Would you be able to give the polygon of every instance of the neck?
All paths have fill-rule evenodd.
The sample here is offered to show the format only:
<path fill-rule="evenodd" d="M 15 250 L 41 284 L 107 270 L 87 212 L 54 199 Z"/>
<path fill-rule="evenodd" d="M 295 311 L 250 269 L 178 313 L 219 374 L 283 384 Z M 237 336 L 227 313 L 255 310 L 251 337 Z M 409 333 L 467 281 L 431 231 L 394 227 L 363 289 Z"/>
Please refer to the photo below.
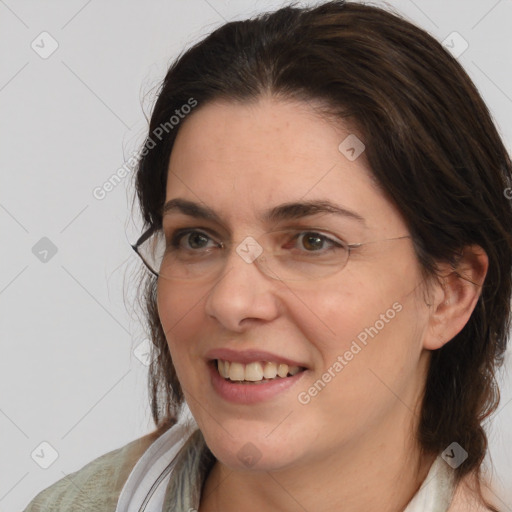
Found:
<path fill-rule="evenodd" d="M 242 510 L 249 512 L 264 510 L 280 510 L 284 512 L 302 510 L 315 510 L 353 512 L 367 511 L 391 512 L 404 509 L 417 491 L 426 477 L 436 455 L 421 460 L 419 448 L 411 437 L 411 417 L 416 418 L 399 402 L 396 413 L 402 417 L 400 422 L 394 413 L 374 429 L 345 446 L 339 447 L 296 466 L 270 472 L 233 471 L 217 460 L 206 480 L 203 489 L 199 512 L 232 512 Z"/>

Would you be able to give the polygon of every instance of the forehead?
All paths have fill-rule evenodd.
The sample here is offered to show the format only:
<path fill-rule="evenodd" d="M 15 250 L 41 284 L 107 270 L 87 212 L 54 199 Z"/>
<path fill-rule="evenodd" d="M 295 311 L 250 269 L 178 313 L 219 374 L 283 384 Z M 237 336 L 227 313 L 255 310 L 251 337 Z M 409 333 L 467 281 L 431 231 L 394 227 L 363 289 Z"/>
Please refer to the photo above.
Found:
<path fill-rule="evenodd" d="M 243 163 L 248 171 L 258 169 L 262 172 L 273 166 L 279 168 L 278 177 L 290 170 L 298 179 L 300 171 L 310 170 L 311 174 L 318 174 L 317 168 L 328 160 L 331 165 L 339 164 L 341 154 L 338 148 L 341 142 L 351 134 L 350 130 L 340 124 L 336 126 L 324 118 L 307 103 L 289 100 L 285 101 L 269 96 L 264 96 L 250 102 L 244 103 L 220 101 L 209 103 L 197 109 L 186 119 L 177 135 L 170 163 L 170 168 L 186 159 L 187 163 L 196 162 L 201 163 L 201 169 L 212 168 L 222 165 L 229 170 L 232 166 Z M 367 171 L 364 152 L 357 163 L 350 165 L 350 161 L 343 162 L 347 168 L 352 167 Z M 232 177 L 245 175 L 242 171 Z"/>
<path fill-rule="evenodd" d="M 165 201 L 179 197 L 203 203 L 233 219 L 239 216 L 249 216 L 257 210 L 301 199 L 314 200 L 327 200 L 371 218 L 396 215 L 392 206 L 375 185 L 363 151 L 357 159 L 347 158 L 345 141 L 356 142 L 361 139 L 346 127 L 321 117 L 307 102 L 285 101 L 270 97 L 264 97 L 249 103 L 241 103 L 216 101 L 200 107 L 184 121 L 178 133 L 170 159 Z"/>

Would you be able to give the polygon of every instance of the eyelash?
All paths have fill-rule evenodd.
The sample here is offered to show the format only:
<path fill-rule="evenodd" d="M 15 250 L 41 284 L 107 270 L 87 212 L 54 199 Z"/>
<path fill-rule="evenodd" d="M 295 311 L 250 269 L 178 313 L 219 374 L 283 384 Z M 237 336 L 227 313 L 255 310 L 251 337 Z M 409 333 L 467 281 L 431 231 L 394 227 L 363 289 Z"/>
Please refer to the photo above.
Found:
<path fill-rule="evenodd" d="M 322 241 L 330 245 L 326 250 L 340 248 L 346 243 L 331 237 L 319 231 L 310 229 L 291 229 L 282 231 L 288 231 L 293 234 L 290 239 L 286 244 L 289 244 L 290 240 L 294 242 L 306 234 L 318 236 Z M 201 229 L 191 228 L 186 228 L 182 229 L 179 229 L 173 232 L 169 238 L 169 242 L 167 244 L 167 248 L 173 250 L 179 250 L 181 242 L 187 235 L 198 233 L 208 238 L 209 240 L 219 244 L 207 231 Z M 304 251 L 313 253 L 317 251 Z M 190 250 L 195 252 L 195 249 L 187 249 Z M 326 252 L 323 248 L 322 252 Z"/>
<path fill-rule="evenodd" d="M 216 240 L 207 232 L 199 229 L 187 228 L 185 229 L 179 229 L 173 232 L 170 237 L 169 242 L 167 246 L 173 249 L 179 249 L 181 240 L 186 236 L 194 233 L 198 233 L 207 237 L 214 242 Z"/>

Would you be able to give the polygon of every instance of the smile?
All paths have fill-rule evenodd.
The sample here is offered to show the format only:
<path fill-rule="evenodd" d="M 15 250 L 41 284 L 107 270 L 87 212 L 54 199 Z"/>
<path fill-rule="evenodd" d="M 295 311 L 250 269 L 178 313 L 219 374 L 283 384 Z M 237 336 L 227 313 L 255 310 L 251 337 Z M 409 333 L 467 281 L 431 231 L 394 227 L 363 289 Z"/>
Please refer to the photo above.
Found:
<path fill-rule="evenodd" d="M 215 362 L 219 374 L 224 378 L 231 381 L 239 382 L 254 383 L 265 382 L 270 380 L 281 379 L 295 375 L 305 369 L 298 366 L 290 366 L 284 363 L 264 361 L 258 361 L 250 362 L 246 364 L 237 362 L 232 362 L 218 358 Z"/>

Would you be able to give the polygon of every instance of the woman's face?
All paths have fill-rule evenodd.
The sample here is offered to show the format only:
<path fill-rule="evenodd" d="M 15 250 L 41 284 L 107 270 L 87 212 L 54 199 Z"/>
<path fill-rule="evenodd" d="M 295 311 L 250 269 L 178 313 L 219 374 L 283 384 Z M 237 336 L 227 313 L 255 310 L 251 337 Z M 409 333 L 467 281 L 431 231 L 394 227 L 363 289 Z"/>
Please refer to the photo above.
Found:
<path fill-rule="evenodd" d="M 216 458 L 233 469 L 270 470 L 323 461 L 359 446 L 357 442 L 373 440 L 376 450 L 388 437 L 410 431 L 426 373 L 428 352 L 422 349 L 428 321 L 428 310 L 423 299 L 421 271 L 410 239 L 376 242 L 353 249 L 343 270 L 324 278 L 285 282 L 269 277 L 254 258 L 259 247 L 251 240 L 272 229 L 311 231 L 353 244 L 399 237 L 409 234 L 403 219 L 372 180 L 362 146 L 348 128 L 337 127 L 315 114 L 306 103 L 286 102 L 267 96 L 251 104 L 212 102 L 191 113 L 180 128 L 170 160 L 165 201 L 180 199 L 164 216 L 163 227 L 169 237 L 179 229 L 192 228 L 204 234 L 181 238 L 180 249 L 189 253 L 213 247 L 224 265 L 222 273 L 193 279 L 160 278 L 158 285 L 158 310 L 175 367 L 189 407 Z M 294 240 L 293 254 L 332 248 L 319 239 L 299 237 Z M 240 383 L 240 379 L 261 379 L 261 371 L 271 376 L 285 363 L 280 372 L 302 370 L 291 376 Z M 225 379 L 217 369 L 217 358 L 230 363 L 219 363 L 231 378 Z M 196 204 L 198 208 L 183 207 L 183 201 Z M 341 211 L 328 211 L 327 204 L 336 206 Z M 225 242 L 223 250 L 214 243 Z"/>

